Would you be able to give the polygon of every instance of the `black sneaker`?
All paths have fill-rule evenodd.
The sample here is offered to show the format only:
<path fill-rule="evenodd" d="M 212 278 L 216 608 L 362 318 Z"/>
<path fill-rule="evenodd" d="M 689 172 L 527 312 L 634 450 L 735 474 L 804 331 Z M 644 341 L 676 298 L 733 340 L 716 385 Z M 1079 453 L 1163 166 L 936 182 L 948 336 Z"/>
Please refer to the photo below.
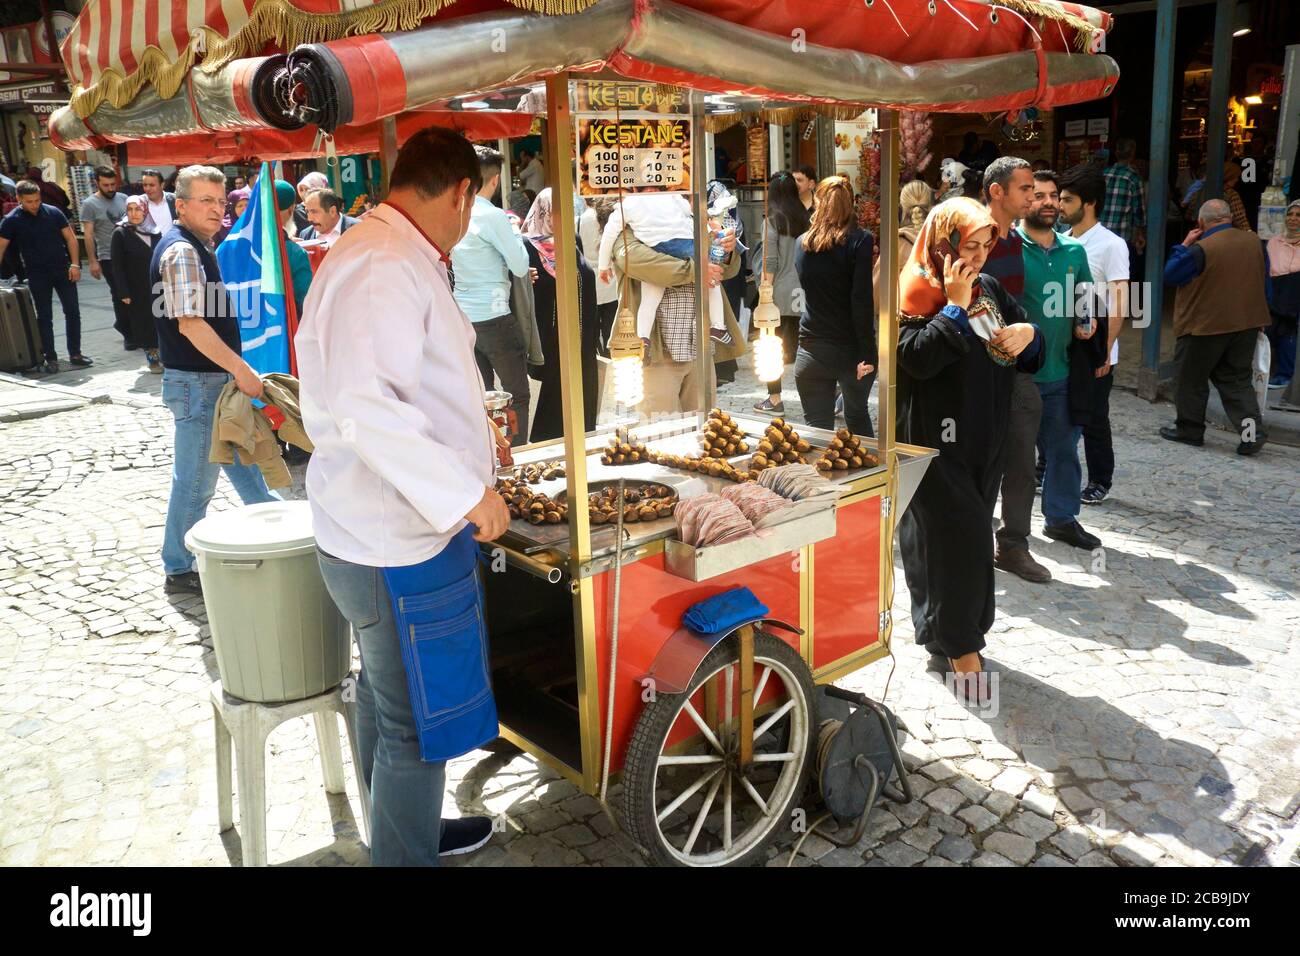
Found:
<path fill-rule="evenodd" d="M 1258 453 L 1262 448 L 1267 440 L 1267 436 L 1262 436 L 1251 442 L 1242 442 L 1237 446 L 1236 453 L 1241 456 L 1250 456 Z"/>
<path fill-rule="evenodd" d="M 174 575 L 167 575 L 164 587 L 165 593 L 170 595 L 183 594 L 202 594 L 200 578 L 197 572 L 192 571 Z"/>
<path fill-rule="evenodd" d="M 753 406 L 754 411 L 776 415 L 783 415 L 785 410 L 781 400 L 773 401 L 771 396 L 768 397 Z"/>
<path fill-rule="evenodd" d="M 725 329 L 716 329 L 710 328 L 710 338 L 717 343 L 724 345 L 732 345 L 732 339 L 729 332 Z"/>
<path fill-rule="evenodd" d="M 490 841 L 493 834 L 493 824 L 491 818 L 478 816 L 453 819 L 444 819 L 443 824 L 439 852 L 439 857 L 445 857 L 469 854 L 482 847 Z"/>
<path fill-rule="evenodd" d="M 57 358 L 47 358 L 42 365 L 40 370 L 46 374 L 57 374 L 60 370 L 60 366 Z"/>
<path fill-rule="evenodd" d="M 1109 492 L 1108 488 L 1096 483 L 1091 483 L 1081 492 L 1081 503 L 1086 504 L 1093 505 L 1102 503 L 1108 496 Z"/>
<path fill-rule="evenodd" d="M 1085 531 L 1076 520 L 1063 525 L 1045 525 L 1044 534 L 1048 537 L 1068 544 L 1074 547 L 1090 551 L 1102 546 L 1099 538 Z"/>
<path fill-rule="evenodd" d="M 92 359 L 83 355 L 79 354 L 69 358 L 69 362 L 72 366 L 83 368 L 92 366 L 94 364 Z"/>

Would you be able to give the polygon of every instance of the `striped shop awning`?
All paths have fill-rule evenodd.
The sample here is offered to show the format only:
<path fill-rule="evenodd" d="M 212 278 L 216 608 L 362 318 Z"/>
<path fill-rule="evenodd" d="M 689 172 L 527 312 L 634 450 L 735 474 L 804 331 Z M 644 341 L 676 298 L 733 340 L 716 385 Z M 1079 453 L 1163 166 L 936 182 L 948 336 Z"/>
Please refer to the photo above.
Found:
<path fill-rule="evenodd" d="M 89 0 L 61 49 L 73 85 L 72 110 L 87 118 L 102 104 L 123 108 L 148 86 L 166 100 L 177 93 L 191 68 L 216 69 L 236 58 L 290 50 L 300 44 L 329 41 L 347 36 L 410 30 L 433 18 L 470 16 L 514 8 L 550 15 L 578 14 L 600 0 Z M 809 42 L 842 47 L 845 31 L 860 38 L 854 45 L 864 52 L 903 63 L 1010 53 L 1038 43 L 1047 51 L 1097 52 L 1112 21 L 1109 14 L 1065 0 L 798 0 L 681 0 L 685 5 L 738 24 L 786 36 L 801 28 Z"/>

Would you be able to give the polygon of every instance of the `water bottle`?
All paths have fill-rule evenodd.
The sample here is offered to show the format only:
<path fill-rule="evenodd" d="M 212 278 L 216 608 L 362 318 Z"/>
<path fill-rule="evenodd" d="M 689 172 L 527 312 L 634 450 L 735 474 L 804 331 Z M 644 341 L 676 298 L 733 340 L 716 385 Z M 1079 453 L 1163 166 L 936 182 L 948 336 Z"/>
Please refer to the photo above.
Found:
<path fill-rule="evenodd" d="M 709 260 L 711 264 L 721 265 L 725 262 L 727 255 L 720 242 L 727 228 L 725 218 L 716 229 L 710 229 Z"/>
<path fill-rule="evenodd" d="M 728 192 L 717 200 L 708 210 L 711 221 L 717 223 L 717 229 L 710 229 L 710 237 L 709 260 L 711 264 L 722 265 L 726 259 L 728 254 L 722 247 L 721 240 L 724 234 L 729 232 L 734 236 L 736 222 L 732 213 L 737 204 L 735 197 Z"/>

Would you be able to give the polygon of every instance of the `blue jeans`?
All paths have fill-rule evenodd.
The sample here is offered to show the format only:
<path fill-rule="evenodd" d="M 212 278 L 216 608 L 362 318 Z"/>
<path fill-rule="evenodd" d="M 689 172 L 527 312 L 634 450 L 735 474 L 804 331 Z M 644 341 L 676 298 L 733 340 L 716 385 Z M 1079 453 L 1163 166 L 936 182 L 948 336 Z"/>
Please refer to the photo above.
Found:
<path fill-rule="evenodd" d="M 52 304 L 53 294 L 57 292 L 65 321 L 66 339 L 69 356 L 79 356 L 81 352 L 81 320 L 77 285 L 68 278 L 66 272 L 51 274 L 28 272 L 27 284 L 32 294 L 41 340 L 42 351 L 45 359 L 57 359 L 53 327 Z"/>
<path fill-rule="evenodd" d="M 1043 479 L 1042 511 L 1046 524 L 1050 526 L 1066 525 L 1075 520 L 1080 510 L 1080 496 L 1082 471 L 1078 455 L 1078 445 L 1082 432 L 1081 426 L 1072 425 L 1070 420 L 1068 379 L 1051 383 L 1036 383 L 1043 403 L 1037 443 L 1045 456 L 1046 466 Z"/>
<path fill-rule="evenodd" d="M 174 463 L 162 552 L 164 571 L 169 575 L 186 573 L 194 569 L 194 557 L 185 545 L 185 535 L 205 514 L 216 487 L 219 471 L 223 470 L 245 505 L 281 500 L 268 490 L 260 471 L 255 465 L 219 465 L 209 461 L 216 401 L 231 376 L 224 372 L 208 373 L 182 371 L 168 368 L 163 373 L 161 398 L 173 415 L 175 423 Z"/>
<path fill-rule="evenodd" d="M 652 247 L 657 252 L 684 260 L 690 260 L 694 258 L 695 252 L 695 240 L 691 238 L 674 238 L 662 242 Z"/>
<path fill-rule="evenodd" d="M 337 607 L 354 629 L 362 661 L 357 687 L 357 747 L 361 764 L 360 771 L 370 790 L 371 861 L 374 866 L 437 866 L 441 831 L 441 813 L 445 787 L 445 762 L 423 762 L 391 599 L 381 569 L 358 565 L 317 551 L 324 582 Z"/>

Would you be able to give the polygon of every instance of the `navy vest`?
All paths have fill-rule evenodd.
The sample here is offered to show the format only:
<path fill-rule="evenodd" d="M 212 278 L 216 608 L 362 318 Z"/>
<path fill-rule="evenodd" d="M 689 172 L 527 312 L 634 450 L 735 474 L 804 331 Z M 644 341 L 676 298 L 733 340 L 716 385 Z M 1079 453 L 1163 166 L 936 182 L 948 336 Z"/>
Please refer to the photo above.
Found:
<path fill-rule="evenodd" d="M 222 281 L 219 265 L 214 254 L 203 241 L 179 224 L 175 222 L 155 247 L 150 264 L 150 286 L 154 293 L 153 311 L 159 344 L 160 357 L 165 367 L 182 371 L 203 372 L 224 372 L 222 368 L 197 349 L 181 332 L 177 321 L 168 315 L 162 296 L 161 258 L 168 248 L 178 242 L 188 242 L 195 250 L 201 263 L 206 281 L 202 305 L 203 317 L 228 347 L 237 354 L 241 354 L 239 323 L 233 303 Z"/>

